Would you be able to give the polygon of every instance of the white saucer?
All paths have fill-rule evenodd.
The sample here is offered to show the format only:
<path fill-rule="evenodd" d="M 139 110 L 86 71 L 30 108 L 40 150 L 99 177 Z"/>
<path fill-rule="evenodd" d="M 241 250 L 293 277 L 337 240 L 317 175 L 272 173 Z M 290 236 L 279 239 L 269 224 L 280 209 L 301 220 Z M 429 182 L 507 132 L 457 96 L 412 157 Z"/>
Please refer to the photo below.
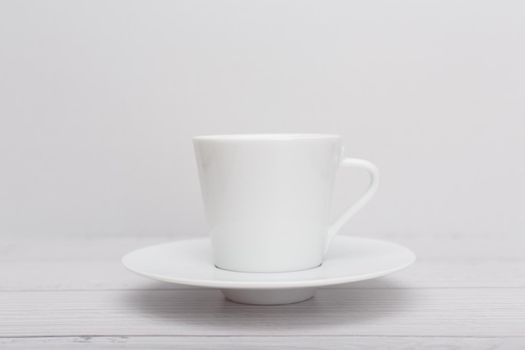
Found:
<path fill-rule="evenodd" d="M 122 263 L 130 270 L 141 275 L 161 281 L 186 285 L 221 289 L 227 299 L 240 303 L 272 305 L 299 302 L 313 297 L 316 288 L 376 278 L 403 269 L 415 261 L 415 254 L 405 247 L 385 241 L 347 236 L 337 236 L 333 241 L 323 264 L 317 268 L 295 272 L 277 273 L 243 273 L 224 270 L 215 267 L 212 262 L 211 241 L 207 238 L 183 240 L 142 248 L 129 253 L 122 258 Z"/>

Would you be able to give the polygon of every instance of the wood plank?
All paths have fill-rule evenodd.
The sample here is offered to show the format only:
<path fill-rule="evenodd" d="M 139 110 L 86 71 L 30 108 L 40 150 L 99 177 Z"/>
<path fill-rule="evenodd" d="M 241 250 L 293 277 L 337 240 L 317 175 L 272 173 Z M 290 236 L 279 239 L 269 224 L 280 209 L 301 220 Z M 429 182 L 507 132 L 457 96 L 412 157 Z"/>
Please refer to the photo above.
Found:
<path fill-rule="evenodd" d="M 132 237 L 101 237 L 96 239 L 85 237 L 35 239 L 25 238 L 0 241 L 0 291 L 33 290 L 86 290 L 115 289 L 157 289 L 180 288 L 180 286 L 152 282 L 127 271 L 120 265 L 120 257 L 130 250 L 147 245 L 168 241 L 170 239 L 155 237 L 142 238 Z M 519 239 L 514 240 L 462 237 L 440 239 L 420 237 L 399 241 L 415 250 L 418 255 L 418 259 L 415 265 L 392 276 L 397 281 L 400 288 L 518 288 L 525 287 L 525 257 L 523 250 L 525 234 Z M 352 288 L 371 287 L 379 287 L 375 280 L 347 285 Z"/>
<path fill-rule="evenodd" d="M 0 261 L 7 262 L 54 261 L 83 261 L 90 262 L 113 261 L 118 260 L 129 251 L 149 245 L 173 241 L 173 237 L 74 237 L 20 237 L 22 238 L 8 237 L 0 240 Z M 428 260 L 470 262 L 500 262 L 505 261 L 510 262 L 519 261 L 525 263 L 525 256 L 522 248 L 525 244 L 525 235 L 517 235 L 513 237 L 475 237 L 469 236 L 447 237 L 428 237 L 424 236 L 391 238 L 385 235 L 371 238 L 382 238 L 405 245 L 414 251 L 418 256 L 418 260 Z"/>
<path fill-rule="evenodd" d="M 390 288 L 388 280 L 383 280 L 383 289 L 322 289 L 314 299 L 303 303 L 272 307 L 240 305 L 225 301 L 219 291 L 207 290 L 48 292 L 0 292 L 0 336 L 6 337 L 25 336 L 42 336 L 117 335 L 196 336 L 200 335 L 221 336 L 385 336 L 513 337 L 523 336 L 525 328 L 525 289 L 400 289 Z"/>
<path fill-rule="evenodd" d="M 56 262 L 52 261 L 34 262 L 0 262 L 0 291 L 53 290 L 104 290 L 127 289 L 163 289 L 184 288 L 183 286 L 153 281 L 127 271 L 116 258 L 115 261 L 84 261 Z M 397 288 L 525 288 L 525 264 L 519 261 L 485 262 L 476 261 L 469 263 L 453 261 L 436 261 L 423 259 L 407 269 L 384 278 L 394 281 Z M 359 288 L 381 288 L 382 284 L 379 279 L 342 285 L 336 287 Z"/>
<path fill-rule="evenodd" d="M 453 337 L 378 337 L 372 336 L 356 337 L 352 336 L 330 337 L 321 336 L 317 337 L 237 337 L 233 336 L 221 337 L 160 337 L 96 336 L 87 336 L 83 337 L 13 338 L 0 338 L 0 348 L 5 349 L 24 349 L 31 350 L 92 348 L 101 349 L 169 349 L 177 348 L 190 349 L 215 350 L 244 349 L 249 350 L 275 348 L 282 349 L 344 349 L 351 350 L 356 349 L 379 350 L 388 349 L 392 350 L 429 348 L 436 349 L 508 350 L 520 349 L 525 347 L 525 337 L 515 338 L 489 338 Z"/>

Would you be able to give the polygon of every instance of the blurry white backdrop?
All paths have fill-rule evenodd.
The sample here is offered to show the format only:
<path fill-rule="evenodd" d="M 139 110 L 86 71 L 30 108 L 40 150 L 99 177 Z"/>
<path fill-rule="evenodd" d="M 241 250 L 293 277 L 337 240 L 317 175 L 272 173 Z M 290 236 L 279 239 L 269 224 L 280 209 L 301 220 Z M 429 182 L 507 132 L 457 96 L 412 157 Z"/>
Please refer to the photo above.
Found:
<path fill-rule="evenodd" d="M 206 231 L 191 140 L 192 135 L 217 133 L 292 132 L 338 133 L 344 136 L 347 155 L 369 159 L 380 167 L 383 182 L 375 199 L 344 228 L 344 233 L 374 237 L 392 234 L 421 235 L 507 235 L 520 233 L 525 227 L 524 209 L 525 91 L 525 5 L 519 1 L 408 1 L 110 1 L 0 1 L 0 235 L 203 235 Z M 334 211 L 364 188 L 366 175 L 357 173 L 340 173 Z"/>

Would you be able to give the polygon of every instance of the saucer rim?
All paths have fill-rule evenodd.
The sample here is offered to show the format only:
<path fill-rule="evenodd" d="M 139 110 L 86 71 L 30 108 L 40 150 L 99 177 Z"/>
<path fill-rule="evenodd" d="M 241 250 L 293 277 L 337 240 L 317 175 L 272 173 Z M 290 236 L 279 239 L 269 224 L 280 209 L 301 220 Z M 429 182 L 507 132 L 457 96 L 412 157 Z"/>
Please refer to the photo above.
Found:
<path fill-rule="evenodd" d="M 203 241 L 210 238 L 202 237 L 176 240 L 164 243 L 147 246 L 130 251 L 121 258 L 121 262 L 127 270 L 144 277 L 164 282 L 189 286 L 210 288 L 227 289 L 283 289 L 306 288 L 313 288 L 336 285 L 368 280 L 384 276 L 404 269 L 413 264 L 417 258 L 415 253 L 405 246 L 385 240 L 368 238 L 357 236 L 348 236 L 340 235 L 335 239 L 356 240 L 363 240 L 377 242 L 382 244 L 387 243 L 394 246 L 398 249 L 404 250 L 407 255 L 407 260 L 405 263 L 389 269 L 364 274 L 321 279 L 285 281 L 240 281 L 187 279 L 185 278 L 170 278 L 152 273 L 144 273 L 134 269 L 126 262 L 132 254 L 142 250 L 179 242 L 194 241 Z M 233 274 L 261 274 L 261 272 L 239 272 L 225 270 Z M 309 270 L 299 270 L 301 271 L 274 273 L 270 274 L 287 274 L 291 275 L 304 272 Z"/>

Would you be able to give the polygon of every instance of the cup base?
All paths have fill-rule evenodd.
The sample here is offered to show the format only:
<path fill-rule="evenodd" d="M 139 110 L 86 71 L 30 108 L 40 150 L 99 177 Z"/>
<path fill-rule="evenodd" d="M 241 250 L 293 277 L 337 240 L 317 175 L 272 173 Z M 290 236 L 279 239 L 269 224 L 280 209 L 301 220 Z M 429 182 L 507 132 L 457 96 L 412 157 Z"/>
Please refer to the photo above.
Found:
<path fill-rule="evenodd" d="M 223 289 L 220 291 L 224 294 L 225 298 L 233 302 L 242 304 L 261 305 L 279 305 L 296 303 L 308 300 L 312 298 L 316 292 L 316 288 L 302 288 L 298 289 L 281 289 L 277 290 L 265 289 L 254 289 L 250 290 L 242 289 Z"/>
<path fill-rule="evenodd" d="M 218 269 L 231 272 L 244 273 L 258 273 L 262 274 L 273 273 L 271 274 L 280 273 L 294 273 L 318 268 L 322 266 L 323 262 L 317 264 L 310 267 L 293 269 L 258 269 L 254 270 L 248 269 L 250 270 L 232 268 L 222 267 L 214 263 L 214 267 Z"/>

